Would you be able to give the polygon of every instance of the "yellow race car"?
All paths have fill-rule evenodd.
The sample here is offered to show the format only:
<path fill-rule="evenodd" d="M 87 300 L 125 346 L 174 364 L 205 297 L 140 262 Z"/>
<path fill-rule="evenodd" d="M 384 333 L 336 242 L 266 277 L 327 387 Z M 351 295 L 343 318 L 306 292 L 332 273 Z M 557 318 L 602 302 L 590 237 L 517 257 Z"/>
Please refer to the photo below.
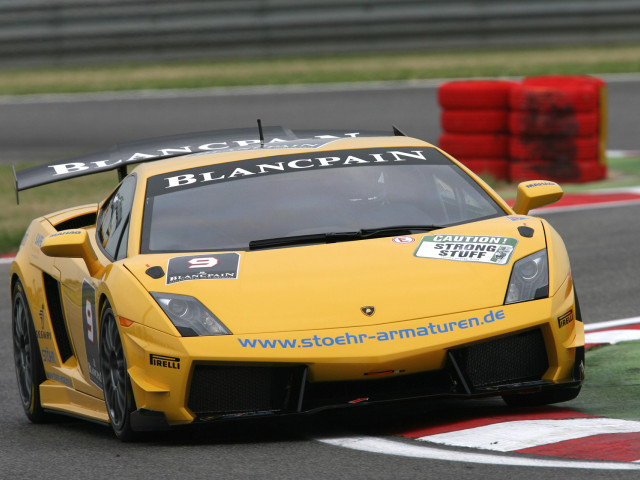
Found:
<path fill-rule="evenodd" d="M 46 215 L 31 222 L 11 269 L 14 356 L 21 402 L 30 421 L 41 422 L 57 412 L 111 424 L 116 436 L 129 441 L 140 431 L 250 416 L 302 414 L 326 409 L 438 396 L 457 397 L 502 396 L 509 405 L 531 405 L 567 401 L 578 395 L 584 373 L 584 332 L 564 242 L 547 221 L 528 215 L 529 210 L 559 200 L 563 190 L 553 182 L 538 180 L 520 183 L 513 209 L 470 170 L 431 144 L 405 136 L 394 127 L 394 135 L 351 131 L 294 132 L 278 126 L 181 135 L 120 145 L 108 151 L 15 172 L 16 191 L 82 175 L 117 169 L 121 181 L 107 200 Z"/>

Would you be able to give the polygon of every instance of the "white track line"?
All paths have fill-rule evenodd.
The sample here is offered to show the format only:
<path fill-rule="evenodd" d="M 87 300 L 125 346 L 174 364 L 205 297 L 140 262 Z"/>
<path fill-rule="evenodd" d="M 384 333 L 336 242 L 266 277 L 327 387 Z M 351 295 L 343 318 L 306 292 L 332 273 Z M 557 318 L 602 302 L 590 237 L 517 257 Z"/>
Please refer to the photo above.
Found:
<path fill-rule="evenodd" d="M 602 330 L 604 329 L 635 324 L 640 324 L 640 317 L 630 317 L 630 318 L 614 320 L 595 323 L 585 324 L 584 329 L 586 331 Z"/>

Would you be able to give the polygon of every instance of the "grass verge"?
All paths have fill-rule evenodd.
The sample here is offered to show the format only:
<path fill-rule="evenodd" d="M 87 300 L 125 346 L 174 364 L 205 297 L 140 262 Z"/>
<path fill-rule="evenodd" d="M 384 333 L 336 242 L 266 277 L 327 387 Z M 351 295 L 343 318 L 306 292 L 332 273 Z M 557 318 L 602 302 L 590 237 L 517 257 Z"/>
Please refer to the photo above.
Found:
<path fill-rule="evenodd" d="M 640 72 L 640 45 L 635 45 L 593 47 L 568 47 L 441 52 L 400 53 L 290 58 L 178 62 L 161 64 L 136 64 L 101 66 L 0 69 L 0 95 L 111 91 L 149 89 L 186 88 L 340 82 L 406 80 L 436 78 L 495 77 L 551 74 L 591 74 Z"/>
<path fill-rule="evenodd" d="M 20 193 L 20 204 L 16 205 L 16 198 L 11 167 L 2 165 L 0 169 L 0 224 L 2 228 L 0 232 L 0 254 L 16 252 L 24 234 L 31 220 L 46 214 L 74 206 L 98 202 L 105 198 L 117 185 L 117 172 L 106 172 L 94 175 L 82 177 L 29 190 Z M 20 165 L 16 169 L 26 168 L 31 165 Z"/>
<path fill-rule="evenodd" d="M 640 420 L 640 410 L 637 403 L 637 399 L 640 394 L 639 368 L 640 362 L 640 350 L 638 342 L 624 342 L 619 344 L 602 346 L 588 350 L 586 354 L 586 370 L 585 381 L 580 395 L 574 400 L 566 404 L 559 404 L 576 410 L 605 417 L 632 420 Z"/>

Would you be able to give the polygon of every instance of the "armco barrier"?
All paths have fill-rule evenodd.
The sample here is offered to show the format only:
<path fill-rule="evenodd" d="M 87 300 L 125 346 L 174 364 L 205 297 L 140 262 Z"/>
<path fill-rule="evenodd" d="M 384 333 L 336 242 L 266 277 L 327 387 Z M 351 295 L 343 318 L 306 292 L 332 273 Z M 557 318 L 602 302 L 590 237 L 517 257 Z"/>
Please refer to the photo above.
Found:
<path fill-rule="evenodd" d="M 587 76 L 541 76 L 525 78 L 521 83 L 501 81 L 459 81 L 446 83 L 439 88 L 438 97 L 443 110 L 441 120 L 443 133 L 439 140 L 439 145 L 475 172 L 481 174 L 486 173 L 498 179 L 517 181 L 541 178 L 565 182 L 588 182 L 606 177 L 606 96 L 605 83 L 599 79 Z M 499 118 L 502 113 L 505 117 L 504 123 Z"/>
<path fill-rule="evenodd" d="M 640 40 L 640 2 L 632 0 L 538 0 L 529 2 L 498 0 L 235 0 L 0 0 L 0 67 L 24 64 L 155 61 L 165 59 L 200 59 L 392 51 L 460 49 L 513 46 L 636 43 Z"/>

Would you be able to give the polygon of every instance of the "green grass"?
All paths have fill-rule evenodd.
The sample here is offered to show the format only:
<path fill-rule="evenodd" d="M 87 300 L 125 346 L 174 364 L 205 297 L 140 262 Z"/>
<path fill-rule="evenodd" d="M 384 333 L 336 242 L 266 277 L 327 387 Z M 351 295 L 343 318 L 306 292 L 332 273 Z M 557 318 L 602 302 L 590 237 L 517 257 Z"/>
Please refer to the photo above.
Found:
<path fill-rule="evenodd" d="M 20 192 L 20 205 L 16 205 L 16 199 L 11 166 L 0 166 L 0 226 L 0 254 L 16 252 L 23 235 L 31 220 L 45 214 L 75 206 L 102 201 L 117 185 L 117 176 L 115 172 L 106 172 L 48 185 Z M 585 184 L 563 185 L 565 192 L 576 192 L 604 188 L 640 185 L 640 158 L 617 158 L 609 160 L 609 174 L 606 180 Z M 492 182 L 495 189 L 505 198 L 515 197 L 516 185 L 503 182 Z M 30 165 L 19 165 L 17 169 L 26 168 Z"/>
<path fill-rule="evenodd" d="M 2 228 L 0 232 L 0 254 L 16 252 L 27 227 L 32 220 L 45 214 L 71 207 L 91 203 L 97 203 L 106 197 L 117 185 L 117 173 L 109 172 L 83 177 L 20 192 L 20 204 L 16 205 L 16 198 L 11 167 L 2 165 L 0 169 L 0 224 Z M 30 165 L 19 165 L 16 170 L 24 168 Z"/>
<path fill-rule="evenodd" d="M 496 77 L 550 74 L 591 74 L 640 72 L 640 44 L 602 47 L 570 47 L 441 52 L 404 53 L 263 59 L 233 60 L 97 66 L 0 69 L 0 94 L 8 95 L 42 93 L 88 92 L 145 89 L 190 88 L 233 86 L 404 80 L 440 78 Z"/>
<path fill-rule="evenodd" d="M 640 394 L 640 349 L 637 342 L 624 342 L 619 344 L 603 346 L 588 350 L 586 354 L 586 367 L 585 382 L 579 396 L 569 403 L 561 405 L 580 411 L 610 418 L 615 418 L 631 420 L 640 420 L 640 409 L 636 400 Z"/>

